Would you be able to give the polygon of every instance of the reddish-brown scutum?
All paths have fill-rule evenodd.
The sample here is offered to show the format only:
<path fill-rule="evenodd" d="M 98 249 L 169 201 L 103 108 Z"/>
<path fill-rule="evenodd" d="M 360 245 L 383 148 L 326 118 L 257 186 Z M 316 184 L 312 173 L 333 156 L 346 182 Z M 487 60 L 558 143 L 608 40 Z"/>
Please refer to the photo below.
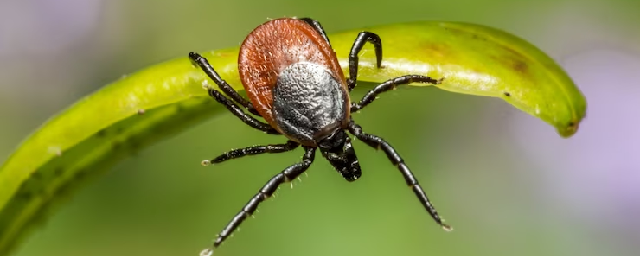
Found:
<path fill-rule="evenodd" d="M 280 130 L 275 122 L 272 113 L 272 91 L 277 82 L 277 78 L 281 71 L 293 64 L 303 61 L 326 66 L 341 83 L 344 89 L 348 90 L 345 78 L 335 53 L 328 42 L 312 27 L 302 20 L 286 18 L 271 20 L 256 28 L 249 34 L 241 45 L 238 63 L 238 68 L 241 81 L 249 98 L 260 115 L 274 128 Z"/>

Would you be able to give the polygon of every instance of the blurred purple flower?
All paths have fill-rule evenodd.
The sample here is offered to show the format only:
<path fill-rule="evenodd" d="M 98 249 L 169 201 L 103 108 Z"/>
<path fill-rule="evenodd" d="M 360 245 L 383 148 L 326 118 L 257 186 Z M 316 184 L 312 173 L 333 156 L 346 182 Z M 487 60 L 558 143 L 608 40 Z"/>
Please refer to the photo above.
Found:
<path fill-rule="evenodd" d="M 640 222 L 637 217 L 640 216 L 640 132 L 640 70 L 640 58 L 630 53 L 611 50 L 582 52 L 564 60 L 563 65 L 585 95 L 588 101 L 587 116 L 576 135 L 568 140 L 561 139 L 545 124 L 536 119 L 520 116 L 514 118 L 512 138 L 528 155 L 539 171 L 546 179 L 546 187 L 540 187 L 540 193 L 547 193 L 546 197 L 567 212 L 560 213 L 573 220 L 591 223 L 595 226 L 613 228 L 632 236 L 640 234 Z"/>
<path fill-rule="evenodd" d="M 0 55 L 11 54 L 32 53 L 53 52 L 65 47 L 94 30 L 100 18 L 102 0 L 58 0 L 54 1 L 42 0 L 6 0 L 0 2 Z"/>

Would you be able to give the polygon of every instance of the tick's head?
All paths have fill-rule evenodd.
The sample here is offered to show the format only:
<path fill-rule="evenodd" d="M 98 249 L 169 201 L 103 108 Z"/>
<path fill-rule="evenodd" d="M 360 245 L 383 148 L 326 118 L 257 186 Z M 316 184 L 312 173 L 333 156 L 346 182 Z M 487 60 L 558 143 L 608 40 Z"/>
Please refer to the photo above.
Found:
<path fill-rule="evenodd" d="M 330 135 L 318 142 L 318 146 L 323 155 L 338 172 L 348 181 L 355 181 L 361 177 L 361 168 L 354 149 L 352 145 L 349 137 L 343 129 L 337 129 Z"/>

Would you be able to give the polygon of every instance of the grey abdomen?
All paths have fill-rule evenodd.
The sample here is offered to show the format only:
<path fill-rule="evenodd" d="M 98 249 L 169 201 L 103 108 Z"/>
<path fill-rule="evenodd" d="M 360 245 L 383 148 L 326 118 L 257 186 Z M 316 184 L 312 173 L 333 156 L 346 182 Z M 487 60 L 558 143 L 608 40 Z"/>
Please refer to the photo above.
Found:
<path fill-rule="evenodd" d="M 273 114 L 276 122 L 283 132 L 302 143 L 317 141 L 321 136 L 340 125 L 347 115 L 348 96 L 341 84 L 326 67 L 312 63 L 304 62 L 299 62 L 288 67 L 279 74 L 277 83 L 273 90 Z"/>

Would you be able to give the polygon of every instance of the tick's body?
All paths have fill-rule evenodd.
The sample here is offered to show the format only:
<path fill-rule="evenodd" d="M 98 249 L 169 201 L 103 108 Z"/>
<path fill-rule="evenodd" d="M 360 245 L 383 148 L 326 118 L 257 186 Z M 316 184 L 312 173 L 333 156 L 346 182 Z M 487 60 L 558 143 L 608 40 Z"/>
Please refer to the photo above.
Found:
<path fill-rule="evenodd" d="M 203 161 L 203 164 L 216 163 L 248 155 L 288 152 L 302 145 L 305 151 L 302 161 L 287 168 L 273 177 L 264 186 L 233 219 L 220 234 L 210 249 L 204 251 L 203 255 L 210 255 L 248 216 L 252 215 L 262 201 L 272 195 L 280 184 L 294 179 L 307 170 L 314 160 L 316 149 L 320 150 L 324 158 L 349 182 L 361 177 L 361 168 L 347 131 L 371 147 L 382 149 L 393 164 L 398 167 L 406 182 L 435 221 L 446 229 L 450 229 L 440 218 L 416 179 L 394 148 L 381 138 L 375 135 L 364 133 L 359 125 L 354 122 L 350 114 L 363 108 L 374 100 L 377 95 L 398 85 L 415 82 L 428 83 L 438 83 L 442 81 L 419 75 L 409 75 L 391 79 L 370 91 L 357 103 L 352 103 L 348 92 L 356 86 L 358 54 L 367 41 L 374 45 L 378 68 L 381 68 L 382 54 L 381 39 L 375 33 L 361 32 L 357 37 L 349 55 L 349 79 L 345 78 L 329 40 L 320 24 L 315 20 L 304 18 L 300 19 L 276 19 L 264 23 L 247 36 L 241 47 L 238 61 L 240 77 L 250 101 L 245 100 L 215 72 L 206 59 L 195 53 L 190 53 L 190 58 L 208 74 L 226 96 L 212 88 L 208 89 L 210 95 L 250 126 L 270 134 L 282 134 L 290 140 L 283 144 L 242 148 L 225 153 L 210 161 Z M 265 123 L 244 112 L 241 107 L 265 119 Z"/>
<path fill-rule="evenodd" d="M 238 66 L 240 77 L 249 98 L 260 115 L 273 127 L 293 141 L 299 142 L 303 146 L 316 147 L 318 141 L 329 135 L 325 132 L 337 128 L 346 128 L 349 116 L 349 97 L 347 84 L 340 66 L 329 42 L 313 27 L 303 20 L 293 19 L 277 19 L 261 25 L 248 35 L 241 46 Z"/>

